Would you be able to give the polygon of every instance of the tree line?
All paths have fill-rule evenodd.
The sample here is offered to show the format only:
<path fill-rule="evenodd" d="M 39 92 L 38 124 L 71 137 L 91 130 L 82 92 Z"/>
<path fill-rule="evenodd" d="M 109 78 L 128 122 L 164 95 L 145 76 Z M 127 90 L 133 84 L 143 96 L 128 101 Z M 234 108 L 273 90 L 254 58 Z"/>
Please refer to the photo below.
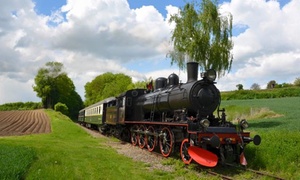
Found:
<path fill-rule="evenodd" d="M 80 95 L 76 92 L 74 84 L 72 80 L 68 77 L 67 73 L 63 71 L 63 64 L 59 62 L 47 62 L 44 67 L 40 68 L 35 78 L 35 84 L 32 89 L 37 93 L 37 96 L 41 98 L 42 108 L 49 108 L 57 110 L 68 116 L 73 119 L 77 119 L 78 112 L 85 107 L 100 101 L 106 98 L 119 95 L 121 93 L 126 91 L 130 89 L 139 88 L 146 88 L 146 81 L 140 81 L 133 84 L 131 77 L 121 73 L 115 74 L 109 72 L 96 76 L 92 81 L 85 84 L 85 102 L 81 99 Z"/>
<path fill-rule="evenodd" d="M 294 87 L 292 86 L 299 87 L 300 87 L 300 77 L 299 77 L 295 79 L 294 83 L 284 83 L 280 84 L 278 83 L 274 80 L 269 81 L 267 84 L 267 85 L 266 89 L 281 88 Z M 261 88 L 259 84 L 257 83 L 253 83 L 250 88 L 250 90 L 260 90 Z M 244 90 L 243 86 L 242 84 L 238 84 L 236 85 L 237 89 L 238 90 Z"/>
<path fill-rule="evenodd" d="M 42 103 L 38 102 L 15 102 L 11 103 L 7 103 L 0 105 L 0 111 L 4 111 L 17 110 L 32 110 L 42 108 Z"/>

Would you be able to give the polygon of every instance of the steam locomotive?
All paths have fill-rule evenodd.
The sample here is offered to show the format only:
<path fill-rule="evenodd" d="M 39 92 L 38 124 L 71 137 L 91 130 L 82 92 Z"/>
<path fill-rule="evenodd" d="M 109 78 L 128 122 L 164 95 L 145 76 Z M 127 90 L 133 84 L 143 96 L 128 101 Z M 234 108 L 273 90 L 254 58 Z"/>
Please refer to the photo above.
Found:
<path fill-rule="evenodd" d="M 179 152 L 182 159 L 185 164 L 190 164 L 193 160 L 202 166 L 211 167 L 215 167 L 218 163 L 237 162 L 243 165 L 247 164 L 244 154 L 244 150 L 246 145 L 252 142 L 256 145 L 260 145 L 261 139 L 259 134 L 251 138 L 250 133 L 244 131 L 248 126 L 247 120 L 242 120 L 236 125 L 226 120 L 225 109 L 218 109 L 221 101 L 219 90 L 215 87 L 216 72 L 211 69 L 201 74 L 201 80 L 197 80 L 198 74 L 198 63 L 190 62 L 187 66 L 188 79 L 186 83 L 180 83 L 179 78 L 176 74 L 172 74 L 167 78 L 161 77 L 156 79 L 154 89 L 152 83 L 148 84 L 147 89 L 137 89 L 129 90 L 116 97 L 111 97 L 83 109 L 79 113 L 78 123 L 90 127 L 94 127 L 98 128 L 100 132 L 112 134 L 141 148 L 147 148 L 150 152 L 157 148 L 164 157 L 168 157 L 174 152 Z"/>

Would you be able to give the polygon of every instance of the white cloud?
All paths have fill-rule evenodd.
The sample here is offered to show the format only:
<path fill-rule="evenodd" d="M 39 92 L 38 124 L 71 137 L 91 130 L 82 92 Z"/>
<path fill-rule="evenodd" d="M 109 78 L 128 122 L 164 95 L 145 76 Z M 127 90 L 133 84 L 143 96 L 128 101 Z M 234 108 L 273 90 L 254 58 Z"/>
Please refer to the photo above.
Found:
<path fill-rule="evenodd" d="M 233 71 L 225 77 L 220 80 L 220 85 L 223 90 L 230 90 L 235 89 L 235 85 L 240 83 L 247 86 L 244 88 L 249 88 L 254 83 L 258 83 L 261 85 L 265 85 L 271 80 L 275 80 L 280 83 L 286 82 L 291 83 L 294 81 L 297 76 L 300 76 L 300 69 L 296 67 L 300 65 L 300 36 L 298 36 L 298 30 L 300 27 L 300 21 L 295 20 L 300 16 L 300 0 L 293 0 L 281 8 L 278 1 L 248 0 L 243 1 L 233 0 L 229 3 L 226 3 L 221 6 L 223 12 L 231 12 L 233 16 L 233 24 L 235 27 L 239 26 L 248 27 L 245 31 L 233 37 L 234 43 L 233 55 L 234 53 Z M 230 82 L 228 86 L 227 81 Z"/>
<path fill-rule="evenodd" d="M 84 54 L 91 54 L 97 56 L 98 58 L 118 60 L 124 62 L 135 60 L 142 58 L 150 58 L 156 55 L 160 55 L 165 52 L 164 45 L 168 38 L 168 27 L 164 22 L 163 16 L 152 6 L 144 6 L 138 9 L 131 10 L 127 2 L 123 0 L 97 1 L 97 2 L 90 0 L 82 2 L 69 0 L 67 5 L 61 8 L 63 14 L 64 12 L 67 20 L 58 25 L 52 39 L 53 48 L 64 49 L 70 51 L 78 51 Z"/>
<path fill-rule="evenodd" d="M 116 73 L 121 72 L 132 76 L 134 80 L 140 80 L 146 78 L 144 74 L 123 67 L 127 62 L 138 61 L 155 61 L 159 58 L 164 57 L 167 50 L 167 43 L 169 35 L 169 28 L 162 15 L 152 6 L 144 6 L 138 9 L 130 9 L 127 1 L 123 0 L 79 1 L 69 0 L 66 5 L 55 11 L 50 16 L 38 15 L 34 10 L 34 4 L 29 0 L 24 1 L 5 1 L 0 8 L 0 13 L 3 14 L 0 23 L 0 42 L 2 45 L 0 48 L 0 77 L 8 80 L 3 83 L 10 83 L 17 87 L 19 82 L 19 86 L 23 88 L 28 81 L 32 81 L 37 72 L 38 68 L 42 67 L 47 61 L 58 61 L 63 63 L 82 97 L 84 93 L 84 88 L 85 83 L 92 80 L 95 76 L 108 71 Z M 4 92 L 11 90 L 3 84 L 2 88 L 0 105 L 9 99 L 2 98 Z M 25 91 L 32 91 L 31 84 Z M 20 95 L 25 92 L 19 91 Z"/>
<path fill-rule="evenodd" d="M 1 76 L 0 77 L 0 82 L 1 80 L 0 87 L 0 103 L 22 102 L 32 101 L 34 102 L 38 102 L 39 100 L 36 96 L 32 89 L 33 82 L 34 81 L 30 80 L 26 82 L 20 82 L 17 80 L 8 78 Z"/>

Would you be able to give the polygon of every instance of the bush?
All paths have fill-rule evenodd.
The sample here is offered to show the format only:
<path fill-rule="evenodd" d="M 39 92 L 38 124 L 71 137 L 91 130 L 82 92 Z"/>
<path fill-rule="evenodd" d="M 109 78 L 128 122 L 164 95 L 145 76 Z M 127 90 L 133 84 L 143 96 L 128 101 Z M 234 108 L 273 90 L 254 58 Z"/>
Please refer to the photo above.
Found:
<path fill-rule="evenodd" d="M 68 115 L 68 107 L 66 106 L 67 105 L 60 102 L 59 101 L 56 105 L 55 103 L 54 110 L 60 112 L 65 115 Z"/>

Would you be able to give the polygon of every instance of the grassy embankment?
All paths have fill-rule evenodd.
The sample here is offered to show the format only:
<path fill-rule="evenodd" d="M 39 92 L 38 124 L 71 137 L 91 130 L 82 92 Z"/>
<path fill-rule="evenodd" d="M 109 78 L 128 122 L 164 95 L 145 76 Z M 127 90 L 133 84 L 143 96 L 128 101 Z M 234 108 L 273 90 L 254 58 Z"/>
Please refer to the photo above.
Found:
<path fill-rule="evenodd" d="M 0 179 L 152 179 L 174 179 L 178 174 L 166 172 L 159 170 L 149 171 L 146 164 L 134 161 L 127 157 L 118 154 L 115 149 L 110 148 L 106 144 L 107 138 L 94 138 L 92 137 L 66 117 L 54 111 L 46 111 L 51 118 L 52 128 L 52 133 L 48 134 L 44 134 L 10 137 L 0 137 Z M 196 179 L 196 175 L 180 172 L 191 179 Z"/>

